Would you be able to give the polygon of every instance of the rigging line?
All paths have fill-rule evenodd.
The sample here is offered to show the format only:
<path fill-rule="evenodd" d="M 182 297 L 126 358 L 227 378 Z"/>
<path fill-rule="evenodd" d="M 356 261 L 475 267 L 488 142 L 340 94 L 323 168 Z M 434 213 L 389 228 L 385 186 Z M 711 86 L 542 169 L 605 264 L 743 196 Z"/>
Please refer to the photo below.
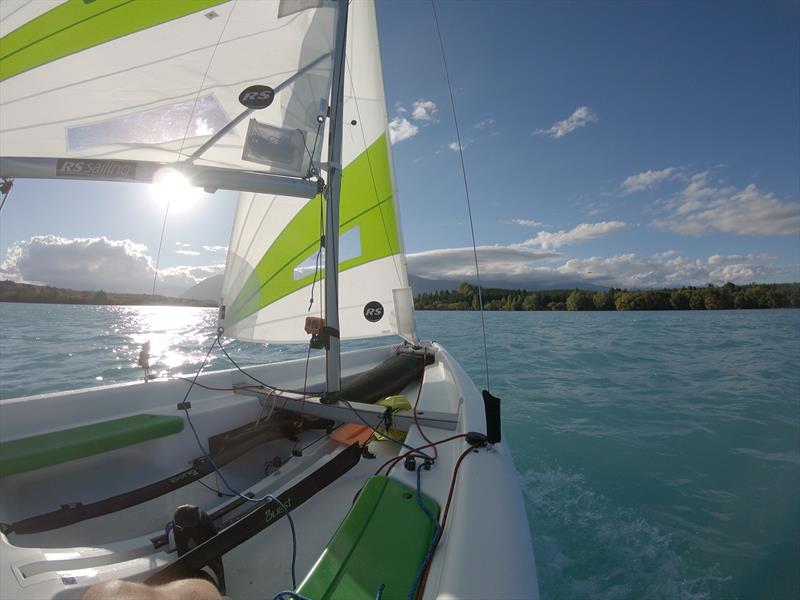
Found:
<path fill-rule="evenodd" d="M 320 273 L 321 265 L 321 256 L 323 248 L 324 230 L 324 212 L 323 208 L 324 196 L 322 193 L 318 194 L 319 200 L 319 246 L 315 260 L 315 269 L 310 292 L 309 306 L 306 312 L 310 312 L 313 305 L 315 289 L 317 280 Z M 320 303 L 320 318 L 322 318 L 322 303 Z M 317 139 L 319 136 L 320 131 L 318 126 Z M 314 151 L 316 147 L 317 141 L 315 138 Z"/>
<path fill-rule="evenodd" d="M 290 394 L 301 395 L 308 397 L 320 397 L 320 393 L 310 392 L 303 394 L 303 391 L 280 388 L 276 386 L 265 383 L 246 371 L 240 366 L 235 361 L 230 355 L 222 344 L 219 336 L 216 341 L 216 342 L 226 357 L 234 366 L 237 370 L 263 387 L 279 392 Z M 248 388 L 253 386 L 244 386 Z"/>
<path fill-rule="evenodd" d="M 304 422 L 304 413 L 308 380 L 308 372 L 310 361 L 310 356 L 312 348 L 311 344 L 309 343 L 306 359 L 304 380 L 303 387 L 303 395 L 301 399 L 301 407 L 299 424 L 297 426 L 299 433 L 302 433 L 302 429 Z M 293 450 L 296 450 L 300 442 L 299 436 Z"/>
<path fill-rule="evenodd" d="M 170 204 L 169 200 L 167 202 L 162 227 L 156 260 L 154 276 L 152 290 L 151 295 L 155 295 L 156 286 L 158 274 L 160 258 L 168 215 Z"/>
<path fill-rule="evenodd" d="M 3 193 L 2 201 L 0 201 L 0 212 L 4 206 L 12 188 L 14 182 L 13 178 L 2 178 L 2 183 L 0 183 L 0 193 Z"/>
<path fill-rule="evenodd" d="M 215 56 L 217 50 L 221 42 L 222 38 L 238 2 L 238 0 L 234 0 L 233 4 L 230 9 L 229 13 L 221 30 L 218 38 L 214 46 L 207 66 L 200 84 L 196 92 L 192 108 L 181 143 L 178 153 L 177 160 L 183 155 L 183 150 L 199 99 L 201 93 Z"/>
<path fill-rule="evenodd" d="M 323 196 L 320 193 L 319 197 L 320 201 L 319 226 L 319 248 L 316 255 L 314 276 L 312 281 L 309 305 L 307 312 L 310 312 L 313 305 L 314 299 L 315 287 L 321 267 L 321 255 L 323 247 L 322 242 L 324 234 Z M 320 302 L 320 318 L 322 318 L 322 305 Z"/>
<path fill-rule="evenodd" d="M 315 152 L 320 134 L 320 129 L 325 120 L 318 120 L 318 125 L 312 150 L 309 150 L 304 134 L 302 137 L 305 149 L 309 159 L 309 168 L 306 177 L 310 178 L 314 174 L 319 172 L 314 164 L 314 160 L 313 155 Z M 302 134 L 305 132 L 300 128 L 294 129 Z M 320 116 L 318 119 L 322 119 Z"/>
<path fill-rule="evenodd" d="M 392 248 L 391 238 L 389 234 L 387 225 L 384 217 L 379 194 L 367 144 L 357 96 L 355 89 L 349 61 L 347 61 L 347 74 L 349 75 L 350 85 L 358 119 L 358 123 L 362 139 L 364 146 L 365 154 L 369 170 L 377 207 L 380 216 L 387 242 L 393 258 L 392 262 L 399 282 L 403 282 L 395 256 L 400 250 Z M 392 177 L 392 197 L 396 200 L 394 192 L 394 182 Z"/>
<path fill-rule="evenodd" d="M 442 36 L 435 4 L 435 0 L 431 0 L 431 4 L 437 31 L 448 88 L 458 146 L 468 211 L 478 290 L 479 305 L 482 331 L 486 382 L 486 389 L 490 390 L 488 355 L 483 300 L 483 295 L 479 269 L 477 250 L 470 197 L 459 128 L 450 76 L 448 68 Z"/>
<path fill-rule="evenodd" d="M 229 492 L 246 502 L 259 503 L 265 501 L 270 501 L 276 503 L 287 518 L 290 526 L 292 541 L 292 554 L 291 571 L 293 588 L 297 587 L 295 571 L 297 551 L 297 538 L 293 519 L 287 506 L 276 497 L 270 494 L 266 494 L 260 498 L 249 497 L 242 494 L 230 485 L 213 459 L 206 450 L 202 443 L 191 417 L 186 402 L 192 390 L 194 385 L 204 368 L 216 343 L 225 352 L 220 340 L 224 329 L 219 327 L 215 340 L 209 347 L 201 364 L 190 384 L 183 398 L 183 411 L 199 448 Z"/>

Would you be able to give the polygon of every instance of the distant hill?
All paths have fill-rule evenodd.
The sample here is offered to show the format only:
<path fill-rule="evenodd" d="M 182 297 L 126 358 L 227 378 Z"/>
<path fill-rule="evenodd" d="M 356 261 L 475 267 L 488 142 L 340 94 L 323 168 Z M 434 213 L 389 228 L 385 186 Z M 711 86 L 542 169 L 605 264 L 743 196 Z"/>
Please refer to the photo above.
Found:
<path fill-rule="evenodd" d="M 159 295 L 119 293 L 100 291 L 84 291 L 38 285 L 19 283 L 7 280 L 0 282 L 0 302 L 20 302 L 62 304 L 124 305 L 161 305 L 184 306 L 215 306 L 217 303 L 198 300 L 171 297 Z"/>
<path fill-rule="evenodd" d="M 207 278 L 198 283 L 182 294 L 181 298 L 186 299 L 190 299 L 213 303 L 215 306 L 219 303 L 221 295 L 223 282 L 223 275 L 216 275 Z"/>
<path fill-rule="evenodd" d="M 505 280 L 497 280 L 493 279 L 487 280 L 481 279 L 482 288 L 488 288 L 509 290 L 544 291 L 580 289 L 595 291 L 606 291 L 610 288 L 579 281 L 566 281 L 562 280 L 542 283 L 524 282 L 516 282 Z M 409 281 L 415 295 L 440 291 L 449 291 L 456 290 L 462 283 L 466 282 L 475 285 L 477 280 L 473 277 L 454 280 L 447 280 L 443 279 L 435 280 L 409 274 Z"/>
<path fill-rule="evenodd" d="M 489 289 L 540 291 L 567 290 L 578 288 L 593 291 L 606 291 L 610 288 L 581 282 L 561 281 L 535 285 L 501 280 L 486 280 L 481 282 L 484 288 Z M 223 281 L 223 275 L 216 275 L 205 279 L 189 289 L 181 295 L 181 298 L 198 300 L 217 304 L 221 296 Z M 451 280 L 440 279 L 436 280 L 421 277 L 409 274 L 409 279 L 414 295 L 439 291 L 449 291 L 456 290 L 464 281 L 474 284 L 474 278 Z"/>

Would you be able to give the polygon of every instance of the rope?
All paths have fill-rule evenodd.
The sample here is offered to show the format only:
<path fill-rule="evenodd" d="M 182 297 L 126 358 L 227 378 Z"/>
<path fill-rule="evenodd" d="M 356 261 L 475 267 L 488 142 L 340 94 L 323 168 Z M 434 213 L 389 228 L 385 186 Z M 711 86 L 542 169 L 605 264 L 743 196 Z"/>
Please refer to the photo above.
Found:
<path fill-rule="evenodd" d="M 434 534 L 423 561 L 418 571 L 413 584 L 407 596 L 408 600 L 414 600 L 422 578 L 426 570 L 436 545 L 440 530 L 439 522 L 423 503 L 421 495 L 421 470 L 427 465 L 424 462 L 419 464 L 416 470 L 416 500 L 418 505 L 430 520 L 434 526 Z"/>
<path fill-rule="evenodd" d="M 375 427 L 365 420 L 363 416 L 351 405 L 349 401 L 340 397 L 340 401 L 344 403 L 356 416 L 361 422 L 373 431 L 373 435 L 381 436 L 384 440 L 389 440 L 409 450 L 411 452 L 418 450 L 399 440 L 397 440 L 388 435 L 388 426 L 386 432 L 382 433 Z M 430 461 L 432 457 L 420 452 L 421 456 Z"/>
<path fill-rule="evenodd" d="M 307 397 L 318 397 L 322 394 L 313 392 L 304 393 L 303 391 L 280 388 L 266 383 L 247 372 L 239 366 L 222 345 L 220 339 L 219 335 L 215 341 L 219 346 L 225 356 L 234 366 L 237 370 L 263 387 L 267 388 L 274 391 L 304 396 Z"/>
<path fill-rule="evenodd" d="M 177 159 L 180 160 L 189 131 L 199 99 L 212 64 L 224 33 L 235 10 L 238 0 L 234 0 L 225 22 L 221 30 L 210 57 L 205 71 L 195 96 L 190 117 L 187 122 L 185 130 L 178 153 Z"/>
<path fill-rule="evenodd" d="M 162 248 L 164 236 L 168 215 L 170 205 L 170 201 L 168 199 L 165 211 L 159 243 L 155 268 L 154 277 L 151 295 L 155 296 L 155 292 L 158 274 L 160 260 L 160 256 Z"/>
<path fill-rule="evenodd" d="M 415 402 L 412 408 L 412 411 L 414 422 L 421 436 L 429 445 L 433 444 L 432 440 L 428 438 L 428 437 L 423 430 L 418 418 L 417 410 L 421 397 L 421 393 L 424 381 L 425 371 L 427 359 L 427 347 L 423 347 L 423 358 L 421 378 L 420 381 Z M 433 453 L 434 451 L 433 460 L 435 461 L 438 457 L 438 451 L 436 445 L 432 445 Z"/>
<path fill-rule="evenodd" d="M 444 532 L 455 487 L 457 476 L 462 462 L 465 457 L 476 449 L 477 445 L 471 445 L 464 450 L 457 460 L 453 471 L 447 500 L 445 506 L 444 512 L 441 519 L 441 523 L 436 534 L 433 539 L 429 553 L 421 568 L 423 574 L 419 585 L 418 592 L 421 592 L 425 585 L 432 556 L 439 544 Z"/>
<path fill-rule="evenodd" d="M 476 273 L 478 288 L 478 294 L 483 340 L 484 359 L 486 383 L 486 389 L 490 390 L 488 355 L 484 314 L 483 298 L 473 220 L 469 191 L 459 128 L 451 82 L 438 17 L 434 0 L 430 0 L 433 11 L 442 57 L 448 87 L 456 134 L 466 198 Z"/>
<path fill-rule="evenodd" d="M 243 501 L 257 503 L 268 501 L 275 502 L 286 516 L 290 525 L 292 540 L 292 554 L 291 571 L 293 588 L 297 588 L 296 573 L 297 540 L 295 528 L 292 517 L 287 507 L 276 497 L 270 494 L 266 494 L 260 498 L 253 498 L 245 496 L 233 488 L 227 481 L 219 468 L 206 450 L 192 421 L 186 402 L 197 379 L 205 366 L 214 347 L 220 340 L 223 330 L 220 328 L 214 341 L 209 347 L 199 369 L 196 373 L 185 394 L 182 403 L 184 407 L 183 410 L 199 448 L 229 492 Z"/>

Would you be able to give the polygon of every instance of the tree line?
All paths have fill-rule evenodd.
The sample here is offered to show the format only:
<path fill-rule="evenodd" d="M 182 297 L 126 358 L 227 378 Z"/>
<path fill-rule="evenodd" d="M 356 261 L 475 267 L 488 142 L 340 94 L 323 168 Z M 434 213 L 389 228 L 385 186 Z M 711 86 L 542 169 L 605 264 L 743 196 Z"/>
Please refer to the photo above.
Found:
<path fill-rule="evenodd" d="M 800 308 L 800 284 L 750 284 L 738 286 L 729 282 L 720 286 L 709 284 L 705 287 L 666 288 L 659 290 L 629 290 L 613 288 L 606 291 L 595 291 L 576 289 L 531 292 L 523 289 L 512 290 L 496 288 L 483 288 L 484 310 L 528 311 L 535 310 L 618 310 L 696 310 Z M 415 308 L 419 310 L 478 310 L 480 301 L 477 287 L 463 282 L 457 289 L 417 294 L 414 299 Z"/>
<path fill-rule="evenodd" d="M 185 306 L 216 306 L 216 303 L 157 295 L 120 293 L 106 292 L 102 290 L 92 291 L 85 291 L 68 289 L 49 286 L 26 284 L 6 280 L 0 282 L 0 302 L 21 302 L 63 304 L 118 305 L 162 305 Z"/>

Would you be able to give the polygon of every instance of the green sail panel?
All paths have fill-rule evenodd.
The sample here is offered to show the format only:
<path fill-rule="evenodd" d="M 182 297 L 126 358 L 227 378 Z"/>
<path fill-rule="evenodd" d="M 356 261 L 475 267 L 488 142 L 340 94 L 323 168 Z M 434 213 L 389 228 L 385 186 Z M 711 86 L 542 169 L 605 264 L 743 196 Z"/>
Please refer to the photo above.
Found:
<path fill-rule="evenodd" d="M 124 36 L 230 1 L 226 0 L 164 0 L 156 2 L 149 0 L 69 0 L 42 14 L 0 38 L 0 81 L 66 56 L 77 53 Z"/>
<path fill-rule="evenodd" d="M 360 256 L 340 262 L 340 272 L 386 257 L 393 256 L 401 250 L 393 193 L 387 139 L 383 134 L 364 152 L 343 169 L 340 210 L 340 236 L 358 226 L 361 251 Z M 313 283 L 314 274 L 295 280 L 294 268 L 319 250 L 319 221 L 321 196 L 306 204 L 288 224 L 266 252 L 231 305 L 226 308 L 226 322 L 239 321 L 280 299 Z M 325 277 L 322 269 L 316 279 Z"/>

